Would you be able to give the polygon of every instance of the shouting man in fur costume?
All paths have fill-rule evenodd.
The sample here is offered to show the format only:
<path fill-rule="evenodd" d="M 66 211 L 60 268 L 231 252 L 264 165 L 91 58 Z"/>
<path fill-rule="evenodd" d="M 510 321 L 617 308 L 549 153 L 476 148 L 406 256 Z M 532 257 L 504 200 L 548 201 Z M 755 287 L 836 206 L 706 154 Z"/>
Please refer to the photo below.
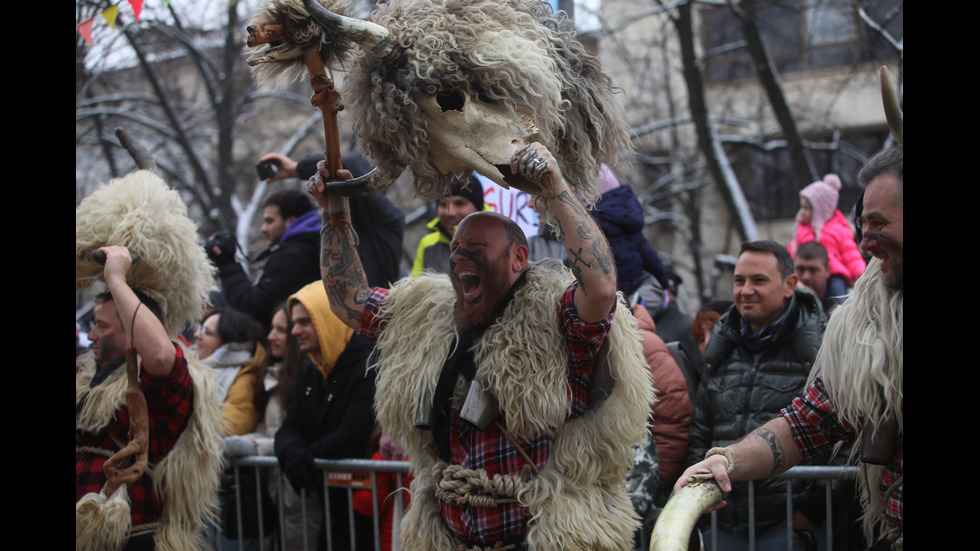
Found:
<path fill-rule="evenodd" d="M 76 208 L 76 291 L 101 278 L 108 290 L 97 299 L 95 328 L 89 333 L 95 348 L 78 359 L 76 367 L 76 550 L 154 549 L 180 551 L 203 548 L 202 528 L 205 522 L 214 519 L 222 449 L 220 401 L 211 376 L 199 366 L 195 355 L 176 343 L 172 335 L 201 311 L 213 282 L 211 270 L 182 200 L 150 171 L 139 171 L 99 188 Z M 94 249 L 104 254 L 104 267 L 90 261 Z"/>
<path fill-rule="evenodd" d="M 630 548 L 638 521 L 624 487 L 624 476 L 632 460 L 631 444 L 642 440 L 653 395 L 634 320 L 627 306 L 618 301 L 613 260 L 607 241 L 564 180 L 555 157 L 542 145 L 535 142 L 515 152 L 508 170 L 538 185 L 562 231 L 572 270 L 529 267 L 527 240 L 513 220 L 490 212 L 473 213 L 460 222 L 451 244 L 450 273 L 402 279 L 390 289 L 369 289 L 355 251 L 355 237 L 348 226 L 325 222 L 322 259 L 323 279 L 335 314 L 376 342 L 377 393 L 376 408 L 384 434 L 405 440 L 413 466 L 412 505 L 402 524 L 403 546 L 410 550 L 503 549 L 621 550 Z M 322 170 L 308 185 L 321 206 L 327 207 Z"/>
<path fill-rule="evenodd" d="M 674 489 L 687 485 L 689 477 L 714 477 L 724 492 L 731 492 L 731 482 L 767 477 L 785 471 L 805 457 L 811 458 L 831 449 L 837 441 L 856 441 L 853 454 L 861 456 L 861 490 L 867 524 L 878 524 L 880 540 L 874 545 L 875 550 L 903 549 L 903 474 L 904 470 L 903 381 L 903 151 L 902 145 L 878 153 L 866 162 L 858 178 L 866 186 L 862 217 L 863 233 L 861 248 L 874 256 L 864 274 L 856 282 L 853 294 L 831 317 L 806 390 L 776 418 L 727 448 L 712 448 L 703 461 L 686 470 Z"/>

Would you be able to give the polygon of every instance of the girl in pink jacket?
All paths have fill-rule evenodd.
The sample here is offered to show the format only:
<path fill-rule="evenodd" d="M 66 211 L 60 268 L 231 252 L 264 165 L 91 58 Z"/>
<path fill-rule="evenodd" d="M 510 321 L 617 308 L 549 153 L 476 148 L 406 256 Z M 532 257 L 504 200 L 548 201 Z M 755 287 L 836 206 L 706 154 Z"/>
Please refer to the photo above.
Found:
<path fill-rule="evenodd" d="M 852 229 L 841 211 L 837 208 L 841 181 L 837 175 L 829 174 L 821 181 L 813 182 L 800 192 L 801 207 L 796 217 L 795 234 L 788 248 L 794 257 L 798 246 L 809 241 L 817 241 L 827 250 L 829 259 L 829 268 L 831 275 L 827 288 L 827 296 L 844 296 L 848 288 L 864 271 L 866 263 L 857 246 Z"/>

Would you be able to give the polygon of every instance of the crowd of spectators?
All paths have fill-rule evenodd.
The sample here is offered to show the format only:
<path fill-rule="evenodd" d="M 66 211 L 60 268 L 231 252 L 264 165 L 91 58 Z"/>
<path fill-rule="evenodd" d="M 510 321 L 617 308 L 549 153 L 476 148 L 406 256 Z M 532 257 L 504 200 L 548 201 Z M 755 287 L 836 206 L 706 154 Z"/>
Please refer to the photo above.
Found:
<path fill-rule="evenodd" d="M 830 312 L 841 303 L 865 266 L 847 221 L 837 208 L 838 177 L 831 175 L 803 189 L 793 240 L 788 243 L 756 242 L 744 244 L 734 271 L 733 301 L 712 300 L 687 316 L 677 302 L 679 279 L 645 238 L 642 207 L 629 185 L 621 185 L 608 167 L 602 166 L 601 197 L 590 212 L 610 242 L 617 270 L 619 289 L 635 315 L 657 400 L 652 405 L 650 438 L 636 450 L 636 462 L 627 479 L 635 508 L 645 521 L 636 541 L 642 546 L 680 474 L 713 447 L 723 445 L 775 416 L 804 386 Z M 374 379 L 367 372 L 373 345 L 332 314 L 320 275 L 320 214 L 306 193 L 289 188 L 270 195 L 264 204 L 261 229 L 267 243 L 247 268 L 262 265 L 252 280 L 240 262 L 239 246 L 225 234 L 208 238 L 205 251 L 217 268 L 222 289 L 218 303 L 201 316 L 191 344 L 202 363 L 210 368 L 221 395 L 227 457 L 276 456 L 286 485 L 266 473 L 262 491 L 274 506 L 282 503 L 286 520 L 270 529 L 284 532 L 287 549 L 300 548 L 304 539 L 323 543 L 328 530 L 336 546 L 346 549 L 354 526 L 359 548 L 373 549 L 372 498 L 379 499 L 384 550 L 392 548 L 392 502 L 397 499 L 408 509 L 407 476 L 399 489 L 392 478 L 379 479 L 379 494 L 359 493 L 349 511 L 345 491 L 331 491 L 330 527 L 322 523 L 325 500 L 321 473 L 314 468 L 315 458 L 408 460 L 403 445 L 379 431 L 374 412 Z M 428 224 L 432 232 L 421 239 L 411 271 L 399 268 L 404 249 L 405 216 L 382 193 L 351 201 L 352 220 L 369 285 L 385 287 L 402 277 L 449 270 L 449 245 L 458 224 L 467 214 L 486 210 L 479 179 L 462 177 L 448 196 L 437 201 L 438 216 Z M 783 482 L 771 481 L 755 486 L 755 518 L 760 544 L 785 545 Z M 737 484 L 717 528 L 721 549 L 737 549 L 744 544 L 748 518 L 745 487 Z M 804 545 L 823 521 L 821 499 L 812 483 L 794 484 L 794 524 Z M 538 236 L 530 236 L 531 260 L 568 264 L 560 236 L 546 220 Z M 322 155 L 296 160 L 272 153 L 262 158 L 279 169 L 270 181 L 309 178 Z M 371 169 L 356 152 L 343 159 L 357 177 Z M 109 348 L 105 334 L 97 351 Z"/>

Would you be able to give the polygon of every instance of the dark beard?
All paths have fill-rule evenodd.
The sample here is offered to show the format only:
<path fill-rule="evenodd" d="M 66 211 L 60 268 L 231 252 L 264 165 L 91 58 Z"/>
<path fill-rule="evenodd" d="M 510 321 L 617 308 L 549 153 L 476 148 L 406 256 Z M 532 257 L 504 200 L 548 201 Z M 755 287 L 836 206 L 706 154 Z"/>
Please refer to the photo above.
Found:
<path fill-rule="evenodd" d="M 504 270 L 494 269 L 504 261 L 499 259 L 495 262 L 489 262 L 485 255 L 481 253 L 472 253 L 469 257 L 476 266 L 477 271 L 480 275 L 482 290 L 482 295 L 476 303 L 464 304 L 462 289 L 463 285 L 456 275 L 452 262 L 450 268 L 450 277 L 457 295 L 457 299 L 454 311 L 456 320 L 461 329 L 468 331 L 483 330 L 494 320 L 496 307 L 511 288 Z"/>
<path fill-rule="evenodd" d="M 457 323 L 461 330 L 475 335 L 481 333 L 501 316 L 516 294 L 527 283 L 527 270 L 524 270 L 513 284 L 505 289 L 506 283 L 500 283 L 495 289 L 504 289 L 503 293 L 499 297 L 495 292 L 493 301 L 482 300 L 478 308 L 474 308 L 464 311 L 460 308 L 458 299 L 455 308 L 455 315 Z M 493 305 L 492 309 L 489 304 Z"/>

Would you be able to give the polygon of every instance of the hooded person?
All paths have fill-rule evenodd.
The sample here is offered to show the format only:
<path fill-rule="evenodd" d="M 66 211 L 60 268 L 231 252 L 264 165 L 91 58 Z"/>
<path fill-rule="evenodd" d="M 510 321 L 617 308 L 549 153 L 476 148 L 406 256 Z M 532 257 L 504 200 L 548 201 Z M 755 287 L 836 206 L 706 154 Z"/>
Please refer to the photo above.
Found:
<path fill-rule="evenodd" d="M 212 267 L 198 242 L 197 230 L 177 192 L 169 188 L 157 174 L 143 169 L 101 186 L 76 207 L 76 292 L 100 281 L 109 289 L 98 301 L 96 326 L 91 333 L 95 349 L 76 359 L 76 550 L 99 550 L 138 546 L 168 551 L 204 548 L 204 524 L 215 521 L 219 479 L 222 466 L 222 417 L 217 389 L 209 372 L 176 336 L 183 326 L 202 311 L 213 285 Z M 91 259 L 94 249 L 105 255 L 104 267 Z"/>
<path fill-rule="evenodd" d="M 254 258 L 253 263 L 263 263 L 261 272 L 253 283 L 240 263 L 235 261 L 235 252 L 233 242 L 207 247 L 208 254 L 217 267 L 225 299 L 232 308 L 249 315 L 266 327 L 270 324 L 274 308 L 292 293 L 311 281 L 317 280 L 319 275 L 319 262 L 317 242 L 320 229 L 319 217 L 306 193 L 295 189 L 282 189 L 266 198 L 263 204 L 261 230 L 267 241 L 268 247 Z"/>
<path fill-rule="evenodd" d="M 321 475 L 315 468 L 314 459 L 358 459 L 370 457 L 369 442 L 375 423 L 374 408 L 375 378 L 366 376 L 367 361 L 374 347 L 366 338 L 357 335 L 332 313 L 322 282 L 317 281 L 303 287 L 288 299 L 287 307 L 293 327 L 292 334 L 306 357 L 299 369 L 292 399 L 275 441 L 275 454 L 282 470 L 289 482 L 283 501 L 287 510 L 284 533 L 302 543 L 302 516 L 288 513 L 299 511 L 297 497 L 303 489 L 312 497 L 306 504 L 319 509 L 324 508 Z M 330 490 L 331 531 L 334 548 L 349 548 L 348 507 L 339 505 L 346 503 L 346 491 L 342 489 Z M 323 542 L 326 526 L 320 527 L 320 535 L 315 534 L 316 525 L 310 526 L 324 516 L 307 510 L 308 535 Z M 366 523 L 370 531 L 370 520 L 357 516 L 356 523 Z M 369 543 L 367 538 L 358 538 L 359 545 Z"/>

